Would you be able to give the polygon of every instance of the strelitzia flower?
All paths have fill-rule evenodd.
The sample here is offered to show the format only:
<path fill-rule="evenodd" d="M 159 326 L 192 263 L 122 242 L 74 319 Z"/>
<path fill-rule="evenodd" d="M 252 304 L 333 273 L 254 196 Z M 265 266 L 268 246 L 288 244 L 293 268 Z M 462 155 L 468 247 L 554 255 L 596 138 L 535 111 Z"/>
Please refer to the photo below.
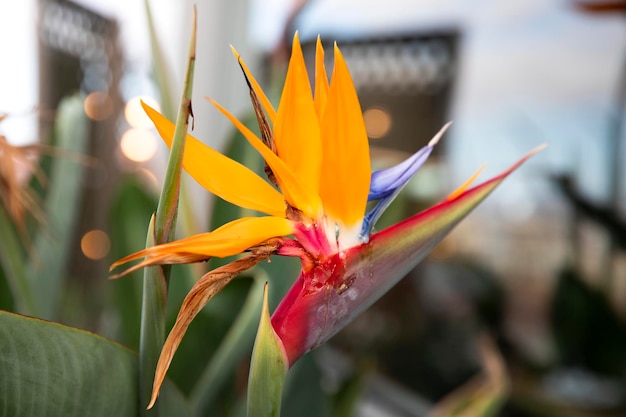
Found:
<path fill-rule="evenodd" d="M 242 165 L 221 154 L 188 135 L 183 160 L 183 167 L 208 191 L 236 205 L 261 212 L 267 216 L 240 218 L 213 231 L 145 249 L 120 260 L 113 267 L 143 258 L 141 262 L 119 275 L 150 265 L 188 263 L 246 253 L 247 255 L 207 273 L 195 284 L 186 297 L 161 353 L 155 378 L 152 405 L 174 354 L 190 322 L 212 297 L 240 272 L 274 255 L 295 256 L 301 259 L 302 269 L 294 284 L 271 317 L 271 324 L 282 344 L 289 366 L 305 353 L 325 342 L 380 297 L 420 261 L 455 225 L 534 152 L 527 155 L 502 174 L 472 189 L 469 180 L 443 202 L 398 224 L 376 233 L 371 230 L 380 214 L 427 158 L 443 131 L 408 160 L 390 169 L 371 173 L 368 140 L 357 95 L 346 64 L 338 46 L 334 47 L 334 68 L 330 83 L 327 79 L 321 42 L 317 42 L 314 93 L 311 89 L 300 45 L 296 33 L 279 107 L 275 110 L 235 50 L 234 52 L 246 78 L 261 130 L 261 139 L 217 103 L 211 101 L 235 126 L 266 161 L 267 182 Z M 144 103 L 144 108 L 166 143 L 170 147 L 175 125 Z M 366 212 L 367 201 L 379 201 L 370 212 Z"/>

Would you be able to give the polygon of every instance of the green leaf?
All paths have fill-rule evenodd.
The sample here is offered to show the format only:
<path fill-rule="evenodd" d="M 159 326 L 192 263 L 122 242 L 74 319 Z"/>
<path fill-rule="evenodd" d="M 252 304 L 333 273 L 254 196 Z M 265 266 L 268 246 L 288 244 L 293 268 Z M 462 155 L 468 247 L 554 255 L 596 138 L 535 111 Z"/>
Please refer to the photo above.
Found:
<path fill-rule="evenodd" d="M 149 31 L 152 54 L 154 77 L 161 96 L 161 106 L 163 113 L 168 119 L 172 120 L 175 115 L 174 113 L 175 103 L 173 87 L 170 83 L 171 78 L 171 70 L 165 58 L 165 55 L 159 43 L 156 29 L 151 9 L 149 4 L 149 0 L 145 0 L 144 4 Z"/>
<path fill-rule="evenodd" d="M 137 357 L 135 353 L 117 344 L 94 334 L 54 323 L 6 312 L 0 311 L 0 417 L 48 417 L 97 416 L 135 417 L 139 411 L 136 380 L 137 370 Z M 162 392 L 167 415 L 190 416 L 189 409 L 181 394 L 169 383 Z"/>
<path fill-rule="evenodd" d="M 271 324 L 268 303 L 267 285 L 266 283 L 263 298 L 263 306 L 257 335 L 253 350 L 248 382 L 247 417 L 278 417 L 280 412 L 283 384 L 288 367 L 287 358 L 282 345 Z"/>
<path fill-rule="evenodd" d="M 145 184 L 133 177 L 126 177 L 121 180 L 119 189 L 113 200 L 112 208 L 109 217 L 111 228 L 112 251 L 111 255 L 112 259 L 119 259 L 145 245 L 147 227 L 145 220 L 151 217 L 157 202 L 155 194 L 151 194 L 146 188 Z M 142 280 L 143 271 L 137 271 L 130 274 L 124 279 L 112 280 L 107 283 L 108 297 L 107 307 L 111 310 L 107 313 L 117 318 L 119 325 L 115 328 L 113 334 L 106 335 L 135 350 L 139 349 L 139 332 L 141 320 Z"/>

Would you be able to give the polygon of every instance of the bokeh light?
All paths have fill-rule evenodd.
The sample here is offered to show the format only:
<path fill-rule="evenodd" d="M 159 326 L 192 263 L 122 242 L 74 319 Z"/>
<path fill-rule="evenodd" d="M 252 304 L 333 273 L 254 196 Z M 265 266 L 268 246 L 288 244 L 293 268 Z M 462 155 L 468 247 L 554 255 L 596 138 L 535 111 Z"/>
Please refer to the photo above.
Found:
<path fill-rule="evenodd" d="M 391 127 L 392 121 L 391 115 L 389 113 L 386 109 L 378 107 L 372 107 L 367 109 L 363 112 L 363 116 L 368 136 L 369 137 L 375 139 L 383 138 L 389 131 Z"/>
<path fill-rule="evenodd" d="M 149 160 L 156 154 L 157 148 L 157 142 L 153 133 L 149 130 L 138 128 L 134 128 L 126 131 L 122 136 L 120 145 L 123 155 L 131 161 L 140 162 L 144 162 Z"/>
<path fill-rule="evenodd" d="M 108 235 L 103 230 L 94 229 L 84 234 L 81 240 L 81 250 L 86 257 L 93 260 L 98 260 L 104 258 L 109 253 L 110 247 L 110 240 Z"/>
<path fill-rule="evenodd" d="M 110 117 L 113 111 L 113 104 L 111 98 L 106 92 L 100 91 L 89 93 L 84 101 L 84 111 L 88 118 L 97 121 L 102 121 Z"/>
<path fill-rule="evenodd" d="M 140 177 L 146 181 L 151 188 L 158 191 L 159 189 L 159 183 L 154 173 L 148 169 L 144 168 L 140 168 L 137 172 L 140 176 Z"/>
<path fill-rule="evenodd" d="M 143 101 L 151 107 L 160 112 L 160 107 L 157 101 L 150 97 L 141 96 L 141 97 L 137 96 L 128 101 L 126 104 L 124 112 L 126 120 L 131 127 L 136 128 L 148 128 L 152 127 L 152 123 L 145 113 L 141 105 L 140 101 Z"/>

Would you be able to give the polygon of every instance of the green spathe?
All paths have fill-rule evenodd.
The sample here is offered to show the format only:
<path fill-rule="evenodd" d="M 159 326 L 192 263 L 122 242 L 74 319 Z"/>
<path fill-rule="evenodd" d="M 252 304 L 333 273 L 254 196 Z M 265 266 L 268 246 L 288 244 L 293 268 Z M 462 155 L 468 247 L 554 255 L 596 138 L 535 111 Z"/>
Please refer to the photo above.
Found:
<path fill-rule="evenodd" d="M 263 298 L 263 307 L 256 339 L 253 351 L 248 384 L 247 417 L 278 417 L 280 413 L 281 399 L 284 380 L 288 368 L 287 359 L 282 344 L 271 325 L 268 304 L 268 288 L 266 283 Z"/>

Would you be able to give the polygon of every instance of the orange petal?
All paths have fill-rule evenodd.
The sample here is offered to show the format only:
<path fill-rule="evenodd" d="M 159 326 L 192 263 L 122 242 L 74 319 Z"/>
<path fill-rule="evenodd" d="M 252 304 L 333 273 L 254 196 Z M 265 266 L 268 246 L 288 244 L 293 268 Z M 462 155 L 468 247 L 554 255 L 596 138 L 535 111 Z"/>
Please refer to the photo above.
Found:
<path fill-rule="evenodd" d="M 292 221 L 279 217 L 246 217 L 230 222 L 211 232 L 199 234 L 164 244 L 150 247 L 125 257 L 112 264 L 111 269 L 128 262 L 146 257 L 145 261 L 114 277 L 116 278 L 131 272 L 141 267 L 162 264 L 181 263 L 177 261 L 187 259 L 191 262 L 195 262 L 213 257 L 224 257 L 238 254 L 270 238 L 288 235 L 292 233 L 294 229 Z"/>
<path fill-rule="evenodd" d="M 225 200 L 242 207 L 258 211 L 275 216 L 284 216 L 286 207 L 283 196 L 274 188 L 248 168 L 214 150 L 188 134 L 183 159 L 183 167 L 197 182 L 209 191 Z M 160 135 L 169 147 L 171 146 L 175 125 L 164 116 L 146 104 L 142 102 L 142 106 L 156 127 Z"/>
<path fill-rule="evenodd" d="M 172 250 L 193 254 L 201 254 L 220 257 L 235 255 L 270 238 L 288 235 L 294 231 L 293 222 L 282 217 L 271 217 L 245 217 L 230 222 L 211 232 L 196 235 L 170 243 Z"/>
<path fill-rule="evenodd" d="M 311 218 L 318 218 L 322 210 L 322 205 L 319 195 L 305 186 L 288 166 L 260 140 L 257 136 L 230 113 L 215 101 L 209 98 L 208 100 L 233 123 L 249 142 L 263 157 L 274 173 L 286 199 L 291 206 L 298 209 Z"/>
<path fill-rule="evenodd" d="M 292 52 L 279 107 L 274 126 L 274 138 L 278 155 L 294 173 L 303 185 L 310 190 L 317 193 L 319 188 L 322 153 L 319 122 L 314 105 L 310 84 L 304 59 L 298 37 L 297 32 L 293 40 Z"/>
<path fill-rule="evenodd" d="M 321 41 L 321 39 L 318 35 L 316 46 L 316 59 L 315 63 L 316 67 L 315 74 L 315 87 L 314 102 L 316 111 L 319 119 L 321 120 L 326 106 L 329 87 L 327 75 L 324 60 L 324 50 Z"/>
<path fill-rule="evenodd" d="M 457 197 L 467 190 L 480 174 L 484 169 L 486 165 L 483 165 L 466 181 L 459 187 L 451 193 L 448 196 L 445 200 L 447 200 L 445 201 L 451 200 Z"/>
<path fill-rule="evenodd" d="M 231 46 L 231 50 L 237 59 L 239 64 L 246 75 L 251 84 L 253 88 L 260 100 L 266 112 L 269 119 L 273 124 L 276 117 L 276 112 L 270 101 L 263 91 L 258 83 L 251 73 L 241 57 L 234 47 Z"/>
<path fill-rule="evenodd" d="M 357 225 L 363 217 L 368 194 L 371 172 L 368 139 L 357 94 L 347 67 L 339 48 L 335 44 L 335 62 L 328 95 L 328 100 L 321 123 L 322 131 L 323 159 L 320 191 L 325 211 L 348 227 Z"/>

